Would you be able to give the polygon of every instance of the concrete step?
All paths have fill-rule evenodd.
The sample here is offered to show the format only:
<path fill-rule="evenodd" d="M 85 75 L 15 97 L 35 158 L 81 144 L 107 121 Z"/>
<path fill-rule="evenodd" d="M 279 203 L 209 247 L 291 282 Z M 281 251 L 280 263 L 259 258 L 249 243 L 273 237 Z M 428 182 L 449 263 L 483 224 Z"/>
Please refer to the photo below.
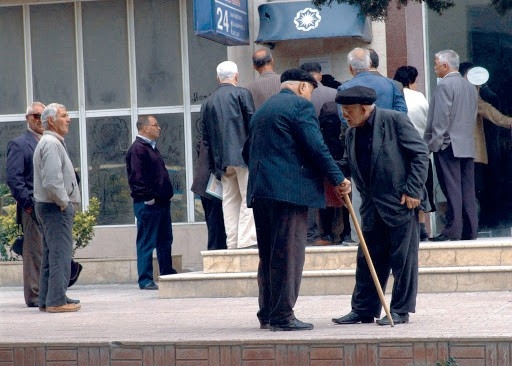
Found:
<path fill-rule="evenodd" d="M 159 298 L 227 297 L 258 297 L 257 272 L 223 273 L 190 272 L 181 274 L 165 276 L 159 276 Z M 459 266 L 457 267 L 424 267 L 419 269 L 419 292 L 427 293 L 450 292 L 495 291 L 512 291 L 512 266 Z M 340 269 L 336 270 L 308 270 L 303 272 L 300 295 L 348 295 L 352 293 L 355 282 L 355 269 Z M 392 275 L 387 288 L 392 289 Z"/>
<path fill-rule="evenodd" d="M 504 238 L 485 238 L 472 241 L 440 242 L 442 243 L 426 242 L 420 243 L 419 260 L 419 267 L 499 266 L 512 266 L 512 237 Z M 231 273 L 256 272 L 259 260 L 257 249 L 242 249 L 238 250 L 202 251 L 204 273 Z M 357 246 L 345 247 L 338 245 L 319 247 L 307 247 L 304 271 L 355 269 Z"/>
<path fill-rule="evenodd" d="M 121 284 L 132 283 L 136 285 L 138 280 L 136 258 L 92 258 L 88 259 L 82 258 L 75 259 L 83 265 L 83 269 L 77 282 L 77 284 L 89 285 L 94 284 Z M 9 261 L 7 262 L 0 262 L 0 286 L 23 286 L 23 278 L 22 261 Z M 178 272 L 182 272 L 182 255 L 172 255 L 173 266 Z M 158 263 L 155 257 L 153 260 L 154 278 L 158 278 Z"/>

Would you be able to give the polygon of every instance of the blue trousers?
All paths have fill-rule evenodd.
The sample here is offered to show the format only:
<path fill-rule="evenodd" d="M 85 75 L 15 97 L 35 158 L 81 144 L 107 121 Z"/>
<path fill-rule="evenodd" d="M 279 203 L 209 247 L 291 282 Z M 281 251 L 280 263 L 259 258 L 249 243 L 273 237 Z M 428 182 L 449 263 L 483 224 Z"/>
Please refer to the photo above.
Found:
<path fill-rule="evenodd" d="M 53 203 L 49 203 L 35 202 L 36 215 L 40 223 L 43 236 L 42 258 L 39 291 L 39 306 L 45 307 L 65 305 L 67 303 L 66 292 L 69 284 L 73 246 L 72 232 L 74 212 L 73 204 L 69 204 L 65 210 L 61 211 L 60 207 Z"/>
<path fill-rule="evenodd" d="M 158 202 L 152 205 L 147 205 L 143 202 L 134 202 L 134 211 L 137 221 L 137 239 L 136 237 L 137 257 L 138 283 L 141 288 L 153 282 L 153 263 L 152 265 L 153 250 L 156 249 L 160 275 L 175 274 L 176 272 L 172 266 L 171 248 L 173 239 L 171 218 L 170 211 L 170 201 L 165 203 Z"/>

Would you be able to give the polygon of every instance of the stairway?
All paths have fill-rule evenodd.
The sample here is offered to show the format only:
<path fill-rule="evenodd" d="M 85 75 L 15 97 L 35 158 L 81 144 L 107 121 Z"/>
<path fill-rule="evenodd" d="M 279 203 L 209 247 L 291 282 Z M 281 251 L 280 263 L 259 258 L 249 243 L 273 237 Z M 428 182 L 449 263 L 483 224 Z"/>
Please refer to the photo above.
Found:
<path fill-rule="evenodd" d="M 419 262 L 419 292 L 459 292 L 482 291 L 503 291 L 512 290 L 512 237 L 502 238 L 482 238 L 478 240 L 436 243 L 424 242 L 420 243 Z M 257 279 L 258 253 L 257 249 L 244 249 L 240 250 L 201 251 L 204 271 L 185 273 L 159 277 L 159 298 L 218 297 L 252 297 L 258 295 Z M 300 295 L 332 295 L 351 294 L 355 283 L 355 262 L 357 247 L 346 247 L 335 245 L 322 247 L 307 247 Z M 387 289 L 392 288 L 390 282 Z"/>

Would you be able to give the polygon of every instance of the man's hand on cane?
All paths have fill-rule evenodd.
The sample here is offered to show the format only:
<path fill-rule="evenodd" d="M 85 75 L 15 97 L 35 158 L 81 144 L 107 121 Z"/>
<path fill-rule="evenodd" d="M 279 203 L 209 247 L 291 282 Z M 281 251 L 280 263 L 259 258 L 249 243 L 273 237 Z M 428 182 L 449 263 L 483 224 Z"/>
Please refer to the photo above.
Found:
<path fill-rule="evenodd" d="M 339 185 L 335 187 L 336 190 L 341 197 L 345 196 L 343 195 L 348 195 L 351 191 L 351 182 L 346 177 Z"/>

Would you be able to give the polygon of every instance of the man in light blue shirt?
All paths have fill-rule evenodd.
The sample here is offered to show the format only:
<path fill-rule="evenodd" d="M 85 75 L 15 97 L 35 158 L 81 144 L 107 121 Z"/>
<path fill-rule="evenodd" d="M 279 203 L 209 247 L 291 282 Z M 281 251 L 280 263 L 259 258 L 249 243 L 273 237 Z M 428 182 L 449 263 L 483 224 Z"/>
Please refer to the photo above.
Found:
<path fill-rule="evenodd" d="M 377 97 L 375 103 L 377 107 L 385 109 L 390 109 L 407 113 L 407 106 L 403 95 L 392 80 L 380 75 L 370 72 L 371 60 L 369 50 L 361 48 L 354 48 L 347 56 L 350 71 L 354 78 L 345 82 L 338 87 L 338 92 L 356 86 L 364 86 L 375 90 Z M 359 210 L 361 199 L 355 184 L 352 188 L 352 203 L 356 214 L 360 221 Z M 351 219 L 351 232 L 352 240 L 343 242 L 344 245 L 351 245 L 358 240 L 356 232 Z M 341 111 L 341 104 L 338 104 L 338 114 L 342 123 L 346 123 Z"/>

